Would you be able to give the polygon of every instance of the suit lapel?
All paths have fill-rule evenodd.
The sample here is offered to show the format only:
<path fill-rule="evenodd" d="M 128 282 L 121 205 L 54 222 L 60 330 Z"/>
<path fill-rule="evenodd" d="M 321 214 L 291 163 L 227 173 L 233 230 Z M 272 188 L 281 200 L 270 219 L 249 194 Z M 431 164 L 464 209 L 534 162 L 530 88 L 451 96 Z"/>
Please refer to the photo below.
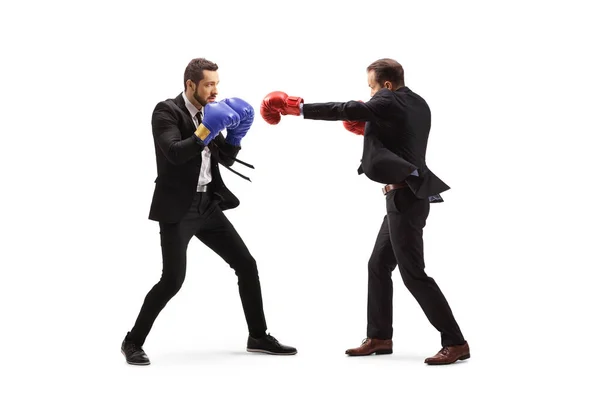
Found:
<path fill-rule="evenodd" d="M 189 111 L 188 111 L 183 98 L 183 93 L 180 93 L 179 95 L 174 98 L 174 101 L 177 106 L 184 112 L 189 115 Z"/>
<path fill-rule="evenodd" d="M 188 121 L 188 124 L 193 131 L 196 129 L 192 118 L 189 111 L 186 106 L 183 97 L 183 93 L 180 93 L 179 95 L 175 97 L 173 101 L 182 111 L 186 117 L 186 121 Z"/>

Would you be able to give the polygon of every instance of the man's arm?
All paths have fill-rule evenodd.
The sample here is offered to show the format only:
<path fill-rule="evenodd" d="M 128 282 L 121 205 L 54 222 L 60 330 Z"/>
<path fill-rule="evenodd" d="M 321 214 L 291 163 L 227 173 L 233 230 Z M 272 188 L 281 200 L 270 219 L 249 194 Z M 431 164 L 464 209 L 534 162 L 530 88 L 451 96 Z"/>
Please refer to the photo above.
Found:
<path fill-rule="evenodd" d="M 199 155 L 205 146 L 193 135 L 189 138 L 183 139 L 175 117 L 173 113 L 165 103 L 161 102 L 156 106 L 152 116 L 152 127 L 153 135 L 159 147 L 169 162 L 176 165 L 182 164 Z"/>
<path fill-rule="evenodd" d="M 231 166 L 234 164 L 235 160 L 234 160 L 241 149 L 241 147 L 232 145 L 226 141 L 222 133 L 219 133 L 214 140 L 215 144 L 218 149 L 219 153 L 218 159 L 220 163 L 226 166 Z"/>
<path fill-rule="evenodd" d="M 302 105 L 302 114 L 305 119 L 322 120 L 334 121 L 338 120 L 347 121 L 372 121 L 382 118 L 386 113 L 392 101 L 391 92 L 386 93 L 382 90 L 365 103 L 358 101 L 317 103 L 307 103 Z"/>
<path fill-rule="evenodd" d="M 280 119 L 280 115 L 303 115 L 305 119 L 336 121 L 336 120 L 351 121 L 375 121 L 373 120 L 384 118 L 390 106 L 394 100 L 392 92 L 387 89 L 382 89 L 375 94 L 369 101 L 365 103 L 357 101 L 317 103 L 304 103 L 303 99 L 299 97 L 290 97 L 286 94 L 282 92 L 273 92 L 264 99 L 261 108 L 261 114 L 266 121 L 271 124 L 277 124 Z"/>

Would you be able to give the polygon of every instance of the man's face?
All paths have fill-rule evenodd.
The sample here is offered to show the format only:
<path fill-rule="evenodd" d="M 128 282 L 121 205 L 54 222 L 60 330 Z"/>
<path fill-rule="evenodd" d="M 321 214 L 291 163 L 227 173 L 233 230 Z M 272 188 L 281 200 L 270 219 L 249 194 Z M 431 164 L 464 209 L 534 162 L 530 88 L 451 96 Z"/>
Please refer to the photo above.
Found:
<path fill-rule="evenodd" d="M 207 103 L 215 101 L 218 93 L 217 86 L 219 82 L 219 77 L 217 71 L 212 71 L 204 70 L 203 72 L 204 78 L 195 85 L 195 89 L 192 94 L 194 99 L 198 102 L 200 106 L 204 107 Z M 193 83 L 190 85 L 194 86 Z"/>
<path fill-rule="evenodd" d="M 370 95 L 372 97 L 378 91 L 382 89 L 382 87 L 375 79 L 375 71 L 372 70 L 368 72 L 368 84 L 371 90 Z"/>

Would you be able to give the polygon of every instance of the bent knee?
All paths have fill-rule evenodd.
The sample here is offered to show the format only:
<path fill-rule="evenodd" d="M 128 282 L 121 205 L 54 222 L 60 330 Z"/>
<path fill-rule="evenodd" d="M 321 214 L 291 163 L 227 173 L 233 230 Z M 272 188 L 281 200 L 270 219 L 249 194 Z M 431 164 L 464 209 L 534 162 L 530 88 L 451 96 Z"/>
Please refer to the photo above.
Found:
<path fill-rule="evenodd" d="M 173 296 L 180 290 L 183 284 L 185 276 L 178 276 L 176 277 L 170 277 L 162 278 L 160 282 L 160 286 L 165 293 Z"/>
<path fill-rule="evenodd" d="M 235 270 L 237 274 L 253 275 L 258 275 L 257 263 L 255 259 L 249 254 L 236 258 L 229 263 L 230 267 Z"/>
<path fill-rule="evenodd" d="M 430 283 L 431 279 L 426 273 L 422 267 L 412 265 L 414 266 L 405 267 L 403 266 L 400 270 L 401 277 L 405 285 L 409 290 L 425 283 Z"/>
<path fill-rule="evenodd" d="M 388 263 L 390 262 L 386 262 L 382 259 L 377 257 L 371 257 L 368 262 L 368 269 L 370 273 L 381 274 L 383 273 L 392 275 L 391 274 L 397 265 Z"/>

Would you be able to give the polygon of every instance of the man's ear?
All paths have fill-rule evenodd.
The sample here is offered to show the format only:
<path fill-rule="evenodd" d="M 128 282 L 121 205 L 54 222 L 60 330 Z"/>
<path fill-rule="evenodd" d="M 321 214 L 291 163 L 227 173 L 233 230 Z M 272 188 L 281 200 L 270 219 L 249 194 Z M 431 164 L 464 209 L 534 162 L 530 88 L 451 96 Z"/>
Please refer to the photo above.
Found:
<path fill-rule="evenodd" d="M 384 87 L 390 90 L 392 90 L 393 86 L 391 82 L 387 81 L 385 82 L 384 83 Z"/>

